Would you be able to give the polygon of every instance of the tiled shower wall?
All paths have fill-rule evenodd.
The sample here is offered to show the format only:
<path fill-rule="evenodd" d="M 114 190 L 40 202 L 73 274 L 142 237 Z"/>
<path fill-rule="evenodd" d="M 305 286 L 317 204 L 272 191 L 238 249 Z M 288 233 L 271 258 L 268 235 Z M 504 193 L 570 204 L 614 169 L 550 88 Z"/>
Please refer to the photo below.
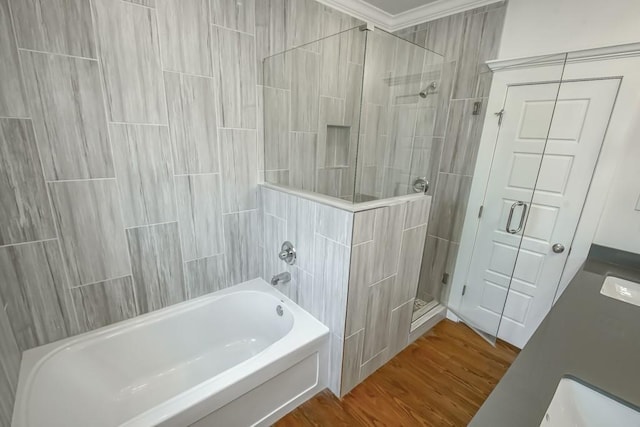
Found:
<path fill-rule="evenodd" d="M 260 191 L 264 234 L 263 241 L 264 278 L 268 283 L 273 276 L 285 271 L 290 271 L 292 279 L 290 283 L 278 285 L 277 288 L 327 326 L 331 330 L 329 372 L 329 388 L 338 396 L 340 392 L 341 364 L 345 335 L 345 321 L 347 309 L 347 291 L 349 284 L 349 268 L 354 214 L 334 207 L 322 204 L 282 191 L 261 187 Z M 297 256 L 296 263 L 291 267 L 277 257 L 281 246 L 284 241 L 291 241 L 296 249 Z"/>
<path fill-rule="evenodd" d="M 369 31 L 367 35 L 360 132 L 356 186 L 357 202 L 405 195 L 413 193 L 412 182 L 421 176 L 433 182 L 432 172 L 437 170 L 437 163 L 433 165 L 433 159 L 440 156 L 432 156 L 432 145 L 437 103 L 439 94 L 431 89 L 425 99 L 418 95 L 432 82 L 439 84 L 442 70 L 442 56 L 382 31 Z"/>
<path fill-rule="evenodd" d="M 440 153 L 433 160 L 436 167 L 434 199 L 425 247 L 418 291 L 418 297 L 424 300 L 437 299 L 446 303 L 449 291 L 443 280 L 443 273 L 452 274 L 458 250 L 485 114 L 491 79 L 491 74 L 484 63 L 497 56 L 506 7 L 506 3 L 502 2 L 421 24 L 398 32 L 399 36 L 444 55 L 443 76 L 440 86 L 432 147 L 432 153 Z M 472 114 L 475 102 L 481 103 L 477 116 Z"/>
<path fill-rule="evenodd" d="M 316 39 L 351 19 L 311 0 L 0 0 L 0 305 L 0 425 L 9 425 L 17 382 L 21 351 L 175 303 L 261 275 L 262 269 L 256 184 L 262 165 L 261 134 L 261 78 L 258 65 L 264 57 Z"/>
<path fill-rule="evenodd" d="M 341 396 L 348 392 L 408 345 L 411 320 L 426 235 L 432 196 L 419 196 L 409 200 L 370 210 L 355 213 L 353 229 L 347 309 L 342 367 Z"/>

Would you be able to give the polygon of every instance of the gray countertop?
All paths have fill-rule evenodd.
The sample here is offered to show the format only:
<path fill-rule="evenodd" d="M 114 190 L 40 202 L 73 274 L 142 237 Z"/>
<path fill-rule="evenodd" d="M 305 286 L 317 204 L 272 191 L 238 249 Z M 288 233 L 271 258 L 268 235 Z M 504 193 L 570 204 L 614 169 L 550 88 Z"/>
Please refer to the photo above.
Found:
<path fill-rule="evenodd" d="M 640 408 L 640 307 L 618 301 L 599 294 L 605 277 L 610 275 L 640 282 L 640 265 L 636 262 L 624 265 L 617 265 L 601 257 L 590 257 L 581 270 L 575 277 L 500 382 L 472 420 L 470 425 L 498 427 L 505 426 L 539 426 L 561 378 L 566 375 L 571 375 Z"/>

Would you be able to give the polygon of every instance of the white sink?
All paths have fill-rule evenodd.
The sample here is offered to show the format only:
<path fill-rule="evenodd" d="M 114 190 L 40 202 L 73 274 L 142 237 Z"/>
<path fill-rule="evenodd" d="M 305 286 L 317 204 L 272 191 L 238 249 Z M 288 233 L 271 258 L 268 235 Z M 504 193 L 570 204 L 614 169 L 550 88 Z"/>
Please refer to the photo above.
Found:
<path fill-rule="evenodd" d="M 640 306 L 640 283 L 633 282 L 623 279 L 611 276 L 607 276 L 605 280 L 600 292 L 603 295 L 628 303 L 638 306 Z"/>
<path fill-rule="evenodd" d="M 562 378 L 544 417 L 540 425 L 542 427 L 597 427 L 618 426 L 622 427 L 631 426 L 640 426 L 640 412 L 590 387 L 570 378 Z"/>

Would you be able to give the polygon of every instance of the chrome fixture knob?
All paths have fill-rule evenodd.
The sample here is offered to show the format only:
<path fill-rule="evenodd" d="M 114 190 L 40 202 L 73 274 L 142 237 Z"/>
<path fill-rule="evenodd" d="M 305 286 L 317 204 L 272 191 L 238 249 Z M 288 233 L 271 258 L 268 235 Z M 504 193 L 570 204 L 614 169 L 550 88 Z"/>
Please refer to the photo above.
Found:
<path fill-rule="evenodd" d="M 428 191 L 429 187 L 429 181 L 426 180 L 426 177 L 421 177 L 416 179 L 413 183 L 413 191 L 416 193 L 425 193 Z"/>
<path fill-rule="evenodd" d="M 289 265 L 295 264 L 297 256 L 295 249 L 292 243 L 286 240 L 281 246 L 281 250 L 278 255 L 281 260 L 285 262 Z"/>
<path fill-rule="evenodd" d="M 557 243 L 552 246 L 553 253 L 563 253 L 565 249 L 565 246 L 559 243 Z"/>

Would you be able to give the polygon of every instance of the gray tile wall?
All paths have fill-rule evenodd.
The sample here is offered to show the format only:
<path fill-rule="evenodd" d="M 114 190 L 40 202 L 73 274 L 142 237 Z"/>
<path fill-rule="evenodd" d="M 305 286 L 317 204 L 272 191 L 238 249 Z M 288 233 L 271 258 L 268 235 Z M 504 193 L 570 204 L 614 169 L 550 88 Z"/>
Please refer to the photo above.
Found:
<path fill-rule="evenodd" d="M 449 291 L 443 280 L 443 273 L 452 274 L 459 244 L 484 120 L 487 113 L 485 109 L 490 88 L 491 74 L 483 62 L 496 58 L 507 4 L 501 2 L 418 25 L 398 32 L 398 36 L 445 55 L 443 70 L 435 112 L 434 134 L 429 147 L 433 174 L 430 179 L 434 193 L 434 198 L 420 274 L 418 297 L 426 301 L 436 299 L 446 303 Z M 478 115 L 472 114 L 475 101 L 482 104 Z"/>
<path fill-rule="evenodd" d="M 262 77 L 257 65 L 263 57 L 340 30 L 342 23 L 353 20 L 311 0 L 134 0 L 0 0 L 0 308 L 0 426 L 10 423 L 21 351 L 192 298 L 263 275 L 262 234 L 257 198 L 258 171 L 263 169 L 260 99 Z M 349 253 L 349 246 L 327 239 L 325 250 L 334 260 Z M 308 258 L 297 279 L 308 282 L 314 266 Z M 282 132 L 277 123 L 266 132 Z M 279 156 L 286 156 L 289 146 L 285 143 Z M 301 225 L 296 232 L 306 237 Z"/>
<path fill-rule="evenodd" d="M 265 132 L 264 143 L 266 147 L 264 165 L 266 181 L 347 199 L 354 197 L 356 147 L 360 118 L 360 99 L 362 84 L 364 45 L 364 33 L 356 29 L 346 31 L 359 25 L 360 21 L 309 1 L 294 0 L 287 3 L 285 15 L 277 17 L 272 23 L 282 25 L 308 25 L 292 31 L 283 40 L 272 36 L 273 29 L 257 20 L 257 33 L 267 38 L 258 42 L 258 57 L 261 51 L 273 56 L 258 65 L 258 75 L 263 78 L 263 92 Z M 268 0 L 257 2 L 257 8 L 267 7 Z M 280 53 L 300 43 L 308 43 L 298 48 Z M 320 35 L 329 37 L 315 42 Z M 313 19 L 311 13 L 317 13 L 318 19 Z"/>
<path fill-rule="evenodd" d="M 342 356 L 342 349 L 344 344 L 348 289 L 354 214 L 334 207 L 321 204 L 278 190 L 260 187 L 261 218 L 264 235 L 263 244 L 264 279 L 269 282 L 274 275 L 286 271 L 291 272 L 292 280 L 289 284 L 278 285 L 278 289 L 300 305 L 328 327 L 331 332 L 331 339 L 329 387 L 337 396 L 340 392 Z M 281 244 L 287 240 L 291 241 L 296 248 L 297 260 L 295 266 L 289 266 L 278 258 Z"/>
<path fill-rule="evenodd" d="M 355 213 L 351 255 L 342 368 L 341 395 L 345 394 L 403 349 L 408 343 L 411 320 L 425 241 L 431 203 L 430 195 L 393 205 Z"/>

